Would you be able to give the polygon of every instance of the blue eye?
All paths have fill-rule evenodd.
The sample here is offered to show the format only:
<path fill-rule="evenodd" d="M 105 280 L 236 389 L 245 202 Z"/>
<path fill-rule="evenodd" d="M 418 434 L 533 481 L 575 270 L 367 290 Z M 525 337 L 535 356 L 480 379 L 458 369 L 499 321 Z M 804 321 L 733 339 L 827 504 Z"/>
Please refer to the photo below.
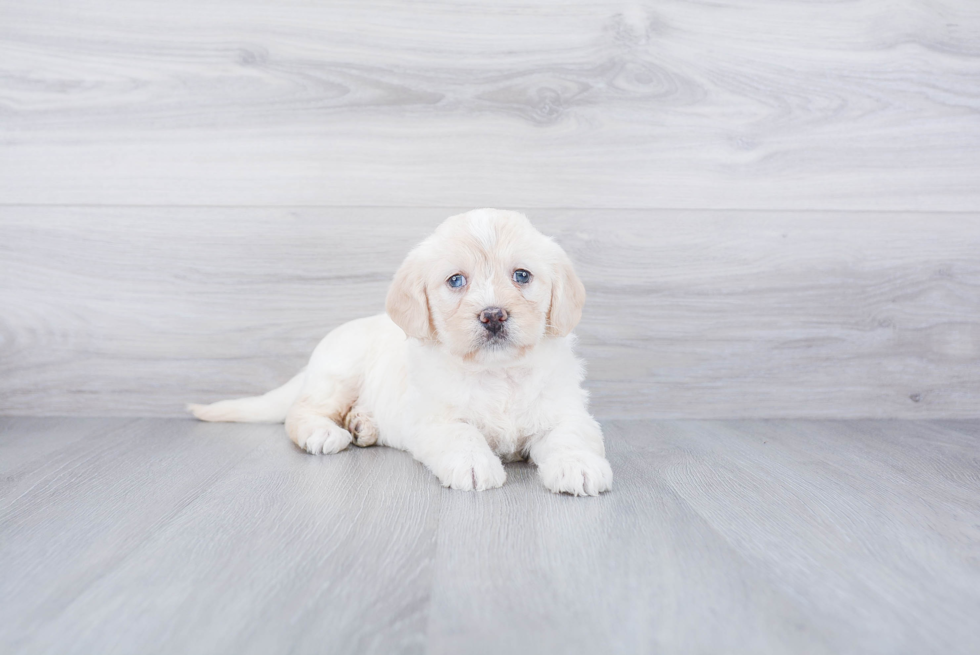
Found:
<path fill-rule="evenodd" d="M 513 277 L 514 281 L 520 285 L 524 285 L 530 282 L 531 278 L 531 275 L 529 271 L 522 269 L 518 269 L 514 272 Z"/>
<path fill-rule="evenodd" d="M 463 287 L 466 283 L 466 279 L 463 275 L 459 274 L 453 274 L 447 281 L 448 285 L 452 288 L 459 288 Z"/>

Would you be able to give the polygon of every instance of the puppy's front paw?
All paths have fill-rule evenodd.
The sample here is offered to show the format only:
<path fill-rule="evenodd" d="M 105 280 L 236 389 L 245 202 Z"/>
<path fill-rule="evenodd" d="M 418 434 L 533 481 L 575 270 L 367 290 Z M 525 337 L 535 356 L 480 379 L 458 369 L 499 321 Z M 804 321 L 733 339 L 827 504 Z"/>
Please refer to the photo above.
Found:
<path fill-rule="evenodd" d="M 351 433 L 325 417 L 308 417 L 294 426 L 290 436 L 297 445 L 311 454 L 333 454 L 345 449 L 352 441 Z"/>
<path fill-rule="evenodd" d="M 539 475 L 545 486 L 554 493 L 566 493 L 578 496 L 596 496 L 600 493 L 611 489 L 613 477 L 610 465 L 604 457 L 588 451 L 580 451 L 553 456 L 539 464 Z"/>
<path fill-rule="evenodd" d="M 433 467 L 433 471 L 439 479 L 443 486 L 461 490 L 483 490 L 502 487 L 506 479 L 506 473 L 499 458 L 487 449 L 486 453 L 478 450 L 471 451 L 447 453 L 442 460 Z"/>

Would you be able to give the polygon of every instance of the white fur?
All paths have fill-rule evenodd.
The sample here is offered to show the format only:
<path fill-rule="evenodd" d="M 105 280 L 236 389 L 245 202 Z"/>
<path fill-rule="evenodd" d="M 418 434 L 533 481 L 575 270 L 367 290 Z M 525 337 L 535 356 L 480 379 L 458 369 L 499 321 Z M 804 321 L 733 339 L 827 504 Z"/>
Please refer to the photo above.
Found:
<path fill-rule="evenodd" d="M 388 313 L 346 323 L 328 334 L 315 349 L 307 368 L 285 385 L 259 397 L 188 406 L 193 415 L 208 421 L 285 421 L 288 434 L 298 446 L 314 454 L 336 453 L 350 445 L 386 445 L 408 451 L 449 487 L 469 490 L 501 487 L 507 477 L 501 461 L 529 458 L 537 464 L 542 482 L 553 492 L 592 496 L 612 488 L 612 471 L 605 458 L 601 428 L 587 411 L 587 394 L 582 388 L 583 366 L 573 353 L 574 336 L 569 333 L 580 316 L 585 293 L 563 250 L 535 230 L 522 214 L 486 209 L 452 217 L 410 254 L 396 276 L 388 297 Z M 494 344 L 477 315 L 487 305 L 502 306 L 509 314 L 504 342 Z M 530 270 L 533 280 L 527 285 L 516 284 L 511 277 L 515 268 Z M 466 289 L 451 289 L 445 281 L 457 272 L 467 276 Z"/>

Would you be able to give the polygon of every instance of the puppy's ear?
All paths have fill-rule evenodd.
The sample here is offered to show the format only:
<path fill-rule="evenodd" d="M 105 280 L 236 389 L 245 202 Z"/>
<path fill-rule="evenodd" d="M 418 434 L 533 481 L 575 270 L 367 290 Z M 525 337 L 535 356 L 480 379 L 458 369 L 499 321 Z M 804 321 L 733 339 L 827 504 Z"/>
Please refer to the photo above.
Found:
<path fill-rule="evenodd" d="M 436 337 L 431 324 L 427 294 L 425 288 L 424 267 L 418 252 L 412 251 L 397 271 L 388 292 L 386 300 L 386 311 L 390 318 L 410 337 L 421 339 L 430 339 Z"/>
<path fill-rule="evenodd" d="M 570 260 L 563 250 L 558 248 L 559 254 L 555 267 L 555 277 L 553 281 L 551 303 L 549 310 L 547 323 L 548 327 L 548 333 L 555 336 L 567 336 L 580 321 L 586 297 L 585 287 L 576 274 Z"/>

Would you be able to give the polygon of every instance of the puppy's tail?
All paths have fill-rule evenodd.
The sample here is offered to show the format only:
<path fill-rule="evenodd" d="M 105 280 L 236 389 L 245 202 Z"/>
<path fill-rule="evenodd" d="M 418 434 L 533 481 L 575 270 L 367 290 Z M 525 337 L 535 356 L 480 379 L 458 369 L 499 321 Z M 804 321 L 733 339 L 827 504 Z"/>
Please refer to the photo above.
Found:
<path fill-rule="evenodd" d="M 220 401 L 209 405 L 191 404 L 187 405 L 187 410 L 200 420 L 211 422 L 232 422 L 279 423 L 284 422 L 288 410 L 298 396 L 303 384 L 306 372 L 305 368 L 282 386 L 259 396 Z"/>

